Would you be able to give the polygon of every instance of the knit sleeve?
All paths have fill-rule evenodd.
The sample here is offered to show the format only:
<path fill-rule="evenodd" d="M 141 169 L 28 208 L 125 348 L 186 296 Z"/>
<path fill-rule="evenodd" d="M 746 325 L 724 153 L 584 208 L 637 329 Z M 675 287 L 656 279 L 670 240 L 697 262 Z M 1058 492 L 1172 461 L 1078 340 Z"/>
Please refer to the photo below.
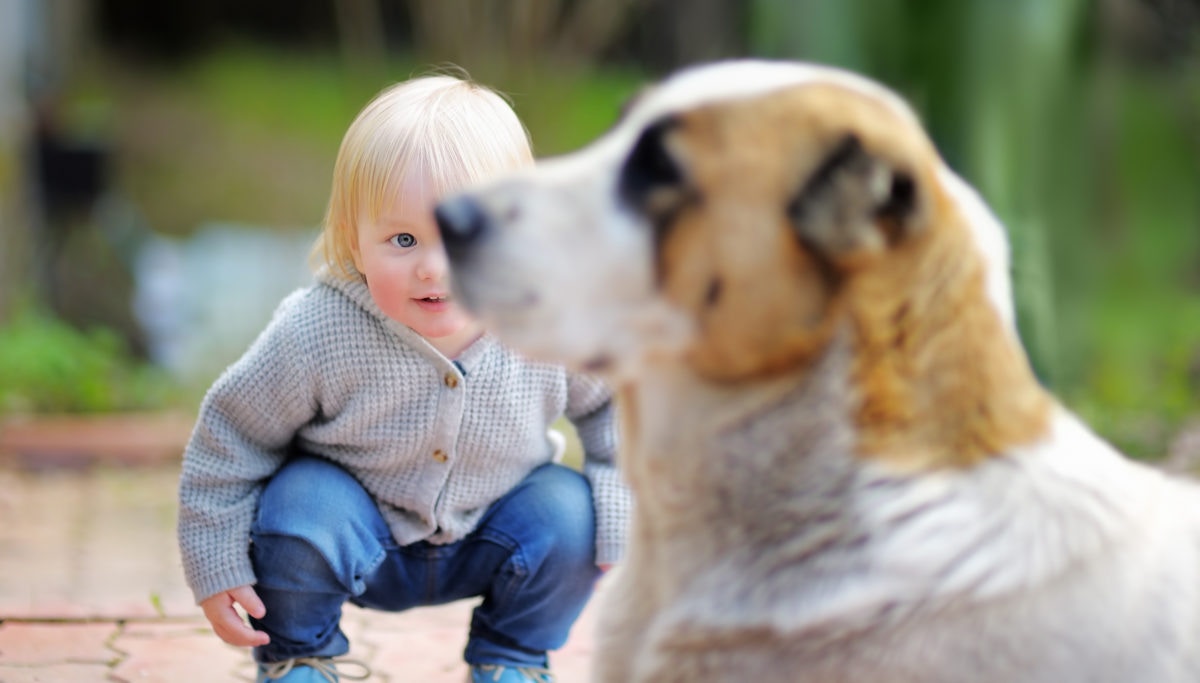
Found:
<path fill-rule="evenodd" d="M 584 451 L 583 471 L 592 487 L 596 516 L 596 543 L 597 563 L 605 565 L 616 564 L 622 557 L 629 527 L 632 505 L 631 496 L 616 467 L 616 458 L 618 438 L 615 406 L 608 386 L 593 377 L 572 374 L 568 379 L 568 402 L 566 415 L 575 427 Z"/>
<path fill-rule="evenodd" d="M 246 353 L 220 376 L 203 399 L 195 428 L 184 453 L 180 483 L 178 535 L 185 576 L 197 602 L 222 591 L 255 582 L 249 554 L 250 529 L 264 482 L 283 464 L 288 446 L 299 428 L 313 418 L 317 411 L 315 392 L 297 329 L 297 318 L 292 309 L 302 302 L 298 293 L 283 302 L 272 321 Z"/>

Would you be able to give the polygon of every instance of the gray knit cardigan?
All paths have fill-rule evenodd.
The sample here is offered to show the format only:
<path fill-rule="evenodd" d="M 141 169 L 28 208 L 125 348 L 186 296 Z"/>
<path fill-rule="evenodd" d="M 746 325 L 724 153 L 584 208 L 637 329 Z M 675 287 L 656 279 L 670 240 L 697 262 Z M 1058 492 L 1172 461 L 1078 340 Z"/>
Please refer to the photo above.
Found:
<path fill-rule="evenodd" d="M 219 377 L 206 395 L 182 463 L 178 535 L 186 579 L 198 602 L 216 593 L 256 582 L 248 551 L 251 526 L 263 485 L 294 452 L 312 453 L 336 462 L 353 474 L 375 500 L 399 545 L 424 540 L 440 545 L 461 539 L 475 528 L 486 508 L 556 453 L 547 428 L 563 414 L 574 424 L 584 449 L 584 472 L 591 484 L 597 519 L 597 563 L 610 564 L 619 560 L 628 526 L 631 500 L 614 467 L 616 442 L 614 410 L 607 387 L 593 378 L 567 373 L 560 366 L 530 362 L 485 334 L 452 362 L 409 328 L 386 317 L 373 302 L 365 284 L 320 273 L 314 285 L 287 296 L 251 348 Z"/>

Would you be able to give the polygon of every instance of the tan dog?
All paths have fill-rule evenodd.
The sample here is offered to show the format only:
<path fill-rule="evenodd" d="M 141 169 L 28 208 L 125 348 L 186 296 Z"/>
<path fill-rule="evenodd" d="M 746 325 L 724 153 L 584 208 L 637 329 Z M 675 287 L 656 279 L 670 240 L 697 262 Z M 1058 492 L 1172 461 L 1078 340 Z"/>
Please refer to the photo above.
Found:
<path fill-rule="evenodd" d="M 851 74 L 809 65 L 748 61 L 685 70 L 642 97 L 612 131 L 586 149 L 442 204 L 438 212 L 460 295 L 504 340 L 533 355 L 610 375 L 623 393 L 623 468 L 637 500 L 627 562 L 614 578 L 599 634 L 596 679 L 602 683 L 816 682 L 963 683 L 1155 683 L 1200 681 L 1200 491 L 1122 458 L 1047 394 L 1033 376 L 1014 330 L 1004 232 L 975 194 L 945 166 L 909 108 L 888 90 Z"/>

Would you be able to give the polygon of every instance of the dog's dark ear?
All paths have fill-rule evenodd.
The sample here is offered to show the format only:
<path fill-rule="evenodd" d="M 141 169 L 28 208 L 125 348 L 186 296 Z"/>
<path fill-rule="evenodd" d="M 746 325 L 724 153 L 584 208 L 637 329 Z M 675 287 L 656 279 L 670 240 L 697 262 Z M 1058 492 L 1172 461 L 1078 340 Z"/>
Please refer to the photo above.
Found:
<path fill-rule="evenodd" d="M 677 207 L 683 192 L 685 177 L 680 161 L 673 154 L 670 143 L 672 134 L 681 124 L 675 117 L 666 117 L 655 122 L 643 130 L 624 163 L 619 178 L 619 190 L 622 200 L 633 208 L 658 220 L 668 215 Z"/>
<path fill-rule="evenodd" d="M 803 242 L 827 257 L 835 257 L 863 251 L 880 251 L 901 241 L 915 229 L 919 199 L 916 184 L 911 174 L 868 152 L 855 134 L 848 134 L 839 141 L 805 182 L 788 207 L 788 215 Z"/>

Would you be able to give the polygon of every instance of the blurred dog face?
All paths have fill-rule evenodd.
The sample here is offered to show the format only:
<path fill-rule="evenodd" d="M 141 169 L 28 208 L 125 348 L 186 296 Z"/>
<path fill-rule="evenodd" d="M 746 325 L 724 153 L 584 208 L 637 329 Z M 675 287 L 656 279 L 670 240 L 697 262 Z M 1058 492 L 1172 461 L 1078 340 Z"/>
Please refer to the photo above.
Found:
<path fill-rule="evenodd" d="M 806 362 L 828 344 L 842 308 L 870 298 L 883 311 L 919 280 L 908 271 L 922 267 L 923 255 L 939 243 L 975 239 L 955 211 L 938 179 L 939 159 L 910 110 L 886 90 L 844 72 L 806 65 L 739 61 L 683 73 L 644 95 L 610 133 L 578 153 L 543 162 L 532 170 L 451 199 L 439 206 L 438 215 L 461 300 L 507 343 L 531 355 L 587 370 L 627 376 L 658 354 L 682 355 L 699 374 L 722 382 L 750 378 Z M 1006 291 L 992 297 L 1003 309 Z M 977 285 L 991 287 L 982 271 Z"/>

